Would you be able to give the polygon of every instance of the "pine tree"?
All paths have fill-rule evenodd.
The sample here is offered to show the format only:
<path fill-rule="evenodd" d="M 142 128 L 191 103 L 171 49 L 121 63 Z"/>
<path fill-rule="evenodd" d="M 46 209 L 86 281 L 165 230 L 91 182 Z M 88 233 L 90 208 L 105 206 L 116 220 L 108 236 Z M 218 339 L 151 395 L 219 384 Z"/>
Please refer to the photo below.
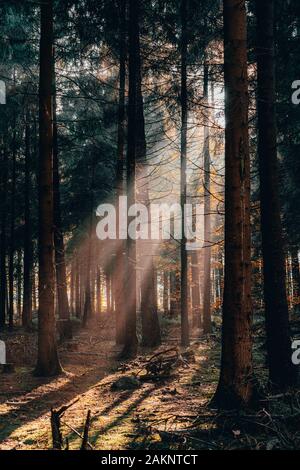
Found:
<path fill-rule="evenodd" d="M 278 184 L 277 140 L 275 100 L 275 69 L 274 46 L 274 2 L 270 0 L 258 0 L 256 4 L 257 26 L 257 104 L 258 126 L 258 146 L 260 185 L 261 223 L 263 262 L 264 286 L 264 295 L 266 322 L 267 348 L 270 382 L 277 387 L 284 389 L 295 382 L 295 372 L 291 360 L 291 345 L 289 325 L 289 317 L 285 279 L 285 260 L 283 245 Z"/>
<path fill-rule="evenodd" d="M 54 376 L 61 372 L 56 343 L 56 336 L 54 302 L 55 271 L 54 266 L 53 201 L 53 106 L 52 98 L 53 72 L 53 0 L 46 0 L 41 6 L 40 66 L 39 105 L 40 103 L 39 128 L 39 215 L 39 300 L 38 355 L 35 376 Z"/>
<path fill-rule="evenodd" d="M 222 347 L 221 369 L 219 383 L 213 401 L 217 406 L 227 408 L 236 408 L 249 405 L 254 397 L 251 326 L 252 322 L 251 289 L 251 267 L 250 256 L 251 248 L 250 225 L 250 168 L 248 134 L 248 89 L 247 66 L 247 34 L 245 1 L 237 0 L 224 0 L 224 74 L 226 99 L 225 104 L 225 117 L 226 121 L 225 138 L 225 272 L 223 306 Z"/>

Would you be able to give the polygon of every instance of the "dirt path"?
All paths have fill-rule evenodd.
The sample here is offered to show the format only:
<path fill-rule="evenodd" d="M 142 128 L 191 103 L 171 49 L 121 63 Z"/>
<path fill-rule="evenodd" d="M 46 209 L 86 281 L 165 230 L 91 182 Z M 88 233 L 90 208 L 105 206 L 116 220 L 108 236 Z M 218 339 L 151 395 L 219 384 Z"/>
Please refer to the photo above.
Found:
<path fill-rule="evenodd" d="M 62 419 L 64 437 L 68 437 L 70 448 L 80 448 L 80 439 L 70 427 L 81 433 L 87 409 L 91 410 L 92 417 L 90 433 L 90 443 L 97 449 L 123 449 L 140 447 L 163 446 L 157 430 L 185 428 L 195 417 L 200 407 L 204 405 L 212 394 L 218 373 L 215 365 L 219 355 L 206 340 L 194 342 L 192 348 L 195 354 L 195 362 L 175 368 L 172 378 L 155 382 L 144 382 L 138 389 L 111 391 L 111 384 L 119 377 L 137 372 L 148 353 L 143 353 L 136 361 L 120 367 L 116 359 L 118 351 L 114 344 L 112 332 L 102 328 L 103 324 L 98 323 L 92 330 L 79 332 L 72 342 L 65 344 L 60 353 L 65 374 L 58 378 L 50 380 L 43 380 L 32 377 L 29 367 L 17 367 L 14 374 L 1 376 L 0 401 L 0 449 L 51 449 L 50 408 L 57 408 L 73 400 L 77 400 L 67 411 Z M 162 349 L 175 345 L 174 338 L 165 343 Z"/>

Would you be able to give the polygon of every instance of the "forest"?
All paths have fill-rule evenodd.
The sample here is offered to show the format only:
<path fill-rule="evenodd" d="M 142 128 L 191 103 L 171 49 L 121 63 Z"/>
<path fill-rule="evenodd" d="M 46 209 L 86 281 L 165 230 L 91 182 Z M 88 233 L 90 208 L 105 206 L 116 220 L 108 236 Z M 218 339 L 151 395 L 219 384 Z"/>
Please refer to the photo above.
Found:
<path fill-rule="evenodd" d="M 300 1 L 292 0 L 0 0 L 0 450 L 57 450 L 124 451 L 179 452 L 234 450 L 300 450 L 300 157 Z"/>

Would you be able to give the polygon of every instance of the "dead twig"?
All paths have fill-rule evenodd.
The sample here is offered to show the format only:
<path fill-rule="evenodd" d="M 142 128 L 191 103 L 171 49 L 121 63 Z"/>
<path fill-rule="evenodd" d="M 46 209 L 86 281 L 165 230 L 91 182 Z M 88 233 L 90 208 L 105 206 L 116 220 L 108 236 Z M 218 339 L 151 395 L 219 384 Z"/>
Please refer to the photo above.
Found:
<path fill-rule="evenodd" d="M 83 435 L 78 432 L 77 430 L 67 423 L 63 421 L 61 421 L 62 424 L 67 427 L 73 432 L 81 439 L 83 440 Z M 94 448 L 92 444 L 88 441 L 87 442 L 87 446 L 91 449 L 89 450 L 94 450 Z"/>
<path fill-rule="evenodd" d="M 88 444 L 88 440 L 90 424 L 91 412 L 92 411 L 88 410 L 84 428 L 84 432 L 82 442 L 81 450 L 87 450 Z"/>

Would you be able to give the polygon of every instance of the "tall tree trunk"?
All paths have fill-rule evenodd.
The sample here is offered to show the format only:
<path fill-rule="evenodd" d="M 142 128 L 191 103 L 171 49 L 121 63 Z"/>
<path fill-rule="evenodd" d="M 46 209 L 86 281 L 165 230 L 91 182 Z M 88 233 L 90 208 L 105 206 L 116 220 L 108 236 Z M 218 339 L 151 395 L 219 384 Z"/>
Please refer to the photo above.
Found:
<path fill-rule="evenodd" d="M 40 111 L 39 121 L 40 125 L 39 140 L 40 151 L 39 166 L 39 318 L 38 341 L 38 356 L 35 374 L 39 376 L 54 376 L 61 372 L 61 368 L 58 356 L 56 340 L 54 296 L 55 284 L 53 228 L 54 224 L 53 215 L 53 130 L 52 126 L 53 118 L 52 98 L 53 50 L 53 0 L 45 0 L 41 5 L 41 28 L 40 51 L 40 84 L 39 89 Z"/>
<path fill-rule="evenodd" d="M 161 341 L 160 328 L 157 310 L 156 283 L 156 275 L 153 257 L 153 244 L 150 237 L 146 240 L 141 239 L 137 241 L 138 253 L 138 263 L 140 270 L 141 304 L 142 342 L 143 346 L 152 347 L 159 345 Z M 142 204 L 149 209 L 150 205 L 149 192 L 149 176 L 147 172 L 146 142 L 144 112 L 142 90 L 142 74 L 141 69 L 140 46 L 139 32 L 138 30 L 136 45 L 136 75 L 137 77 L 136 90 L 137 107 L 136 112 L 136 174 L 137 181 L 136 186 L 137 191 L 136 198 L 138 203 Z M 148 209 L 148 224 L 147 228 L 149 233 L 151 228 L 151 215 Z"/>
<path fill-rule="evenodd" d="M 26 116 L 25 139 L 25 184 L 24 193 L 25 213 L 24 242 L 24 255 L 23 288 L 23 299 L 22 322 L 23 327 L 28 328 L 32 320 L 32 252 L 31 229 L 30 193 L 31 178 L 30 177 L 31 158 L 30 147 L 30 133 L 29 112 Z"/>
<path fill-rule="evenodd" d="M 70 318 L 70 312 L 67 291 L 67 281 L 65 255 L 64 237 L 63 236 L 61 214 L 60 185 L 59 162 L 58 136 L 56 94 L 55 69 L 55 61 L 53 57 L 53 197 L 54 219 L 54 236 L 55 258 L 56 286 L 57 295 L 58 315 L 60 320 L 63 320 L 63 326 L 60 328 L 61 338 L 72 338 L 72 332 Z"/>
<path fill-rule="evenodd" d="M 10 212 L 10 229 L 9 252 L 9 304 L 8 314 L 9 318 L 9 328 L 12 330 L 14 321 L 14 266 L 15 244 L 15 202 L 16 180 L 16 119 L 14 116 L 13 129 L 12 154 L 11 191 Z"/>
<path fill-rule="evenodd" d="M 0 200 L 1 208 L 1 229 L 0 262 L 0 327 L 4 327 L 6 322 L 6 316 L 7 287 L 6 264 L 6 251 L 7 247 L 6 240 L 6 232 L 7 210 L 7 194 L 8 172 L 8 158 L 7 149 L 2 136 L 1 141 L 1 202 Z"/>
<path fill-rule="evenodd" d="M 213 402 L 218 406 L 224 408 L 237 408 L 250 404 L 254 397 L 251 326 L 252 322 L 251 289 L 251 256 L 250 215 L 250 170 L 248 128 L 248 90 L 247 67 L 247 40 L 246 9 L 244 0 L 224 0 L 224 69 L 226 98 L 225 103 L 225 117 L 226 121 L 225 140 L 225 279 L 223 305 L 222 347 L 221 371 L 218 387 Z"/>
<path fill-rule="evenodd" d="M 17 254 L 16 278 L 16 309 L 17 319 L 18 323 L 20 323 L 21 317 L 22 297 L 22 253 L 21 249 L 18 249 Z"/>
<path fill-rule="evenodd" d="M 181 104 L 181 146 L 180 159 L 181 163 L 180 188 L 180 198 L 182 217 L 181 225 L 182 227 L 182 237 L 180 250 L 181 268 L 181 293 L 180 297 L 181 305 L 181 342 L 182 346 L 189 346 L 189 331 L 188 308 L 188 259 L 186 247 L 185 224 L 184 216 L 187 192 L 187 182 L 186 178 L 187 160 L 187 120 L 188 108 L 187 85 L 187 7 L 187 0 L 181 0 L 181 7 L 180 11 L 181 17 L 181 94 L 180 98 Z"/>
<path fill-rule="evenodd" d="M 264 295 L 266 322 L 267 348 L 270 383 L 282 389 L 294 383 L 295 379 L 294 368 L 291 361 L 291 346 L 288 309 L 285 278 L 285 260 L 283 248 L 283 244 L 278 186 L 277 137 L 275 103 L 276 99 L 275 84 L 274 30 L 274 4 L 272 0 L 258 0 L 256 4 L 257 26 L 257 85 L 258 145 L 260 184 L 261 218 L 264 284 Z"/>
<path fill-rule="evenodd" d="M 126 117 L 125 96 L 126 74 L 126 20 L 127 0 L 119 0 L 118 4 L 119 18 L 119 92 L 118 115 L 118 131 L 117 154 L 116 181 L 117 235 L 119 232 L 119 221 L 120 217 L 119 208 L 119 198 L 124 195 L 125 187 L 124 175 L 125 165 L 125 123 Z M 124 343 L 124 296 L 125 274 L 125 259 L 126 245 L 124 240 L 117 239 L 115 247 L 115 259 L 114 278 L 116 309 L 116 344 L 120 345 Z"/>
<path fill-rule="evenodd" d="M 211 211 L 210 188 L 210 138 L 208 112 L 205 109 L 204 128 L 204 251 L 204 274 L 203 297 L 203 333 L 206 334 L 211 333 L 211 217 L 210 213 Z M 208 84 L 209 80 L 207 63 L 204 64 L 204 100 L 207 106 L 208 104 Z"/>
<path fill-rule="evenodd" d="M 136 154 L 137 142 L 136 137 L 137 115 L 137 95 L 138 73 L 137 65 L 139 58 L 139 0 L 129 0 L 128 38 L 129 46 L 129 100 L 128 105 L 127 166 L 127 183 L 128 205 L 129 207 L 135 204 L 135 184 L 136 162 Z M 128 235 L 126 246 L 126 275 L 127 273 L 125 289 L 128 294 L 125 311 L 126 319 L 125 324 L 124 347 L 121 355 L 124 357 L 131 357 L 135 356 L 137 352 L 138 342 L 136 331 L 136 307 L 137 303 L 136 294 L 136 243 Z"/>

